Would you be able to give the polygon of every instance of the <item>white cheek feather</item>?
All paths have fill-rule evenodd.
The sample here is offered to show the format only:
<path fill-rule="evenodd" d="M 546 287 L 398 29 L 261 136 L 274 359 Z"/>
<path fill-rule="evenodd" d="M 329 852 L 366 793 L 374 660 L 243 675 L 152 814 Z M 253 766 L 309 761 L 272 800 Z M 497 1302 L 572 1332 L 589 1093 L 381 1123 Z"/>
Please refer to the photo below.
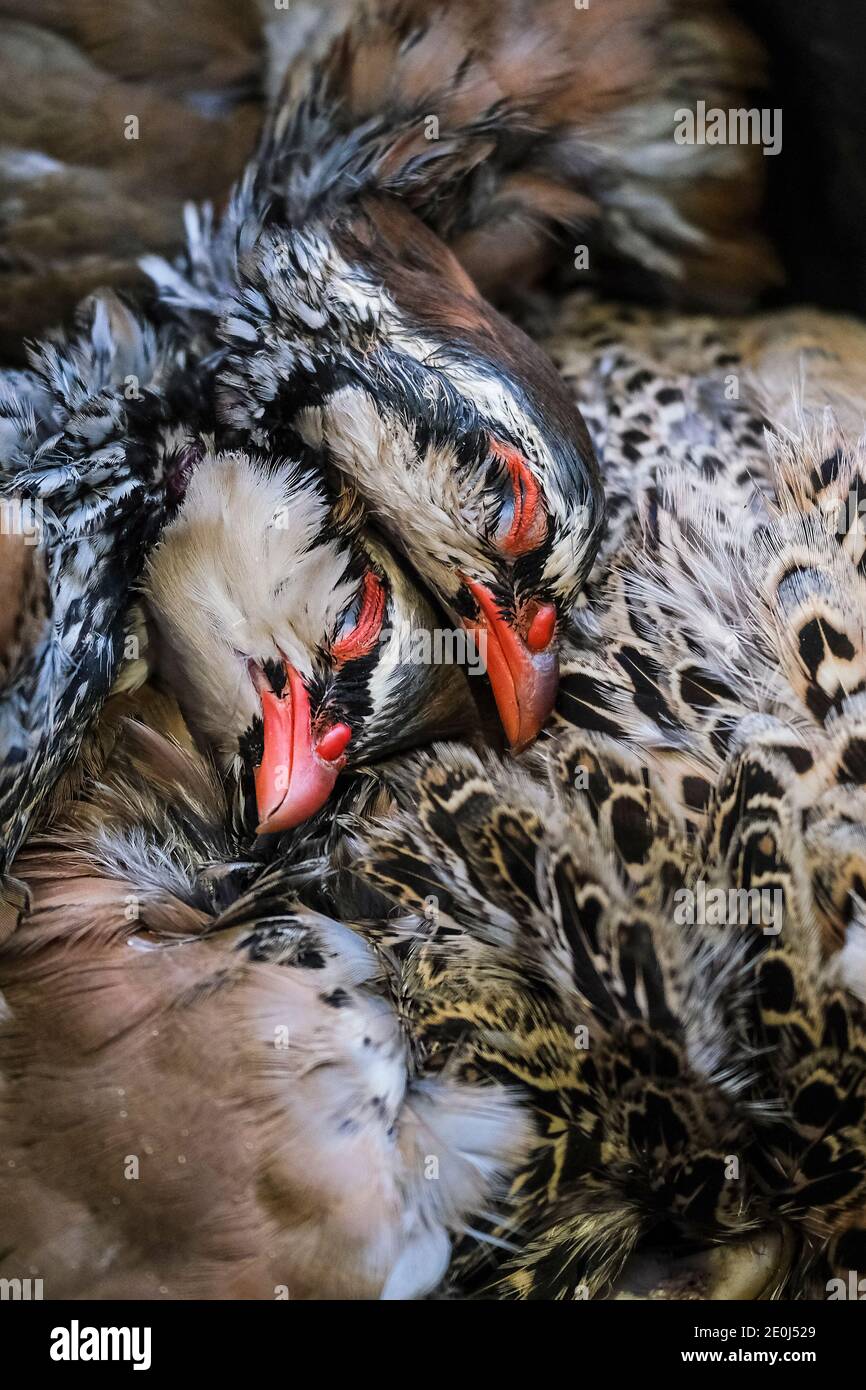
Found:
<path fill-rule="evenodd" d="M 420 459 L 413 436 L 395 416 L 384 420 L 368 394 L 358 387 L 344 387 L 329 398 L 324 408 L 310 408 L 300 413 L 297 424 L 301 436 L 310 444 L 327 447 L 337 466 L 355 481 L 373 516 L 383 520 L 395 539 L 411 553 L 415 566 L 433 587 L 444 593 L 455 593 L 458 586 L 453 564 L 454 557 L 468 554 L 471 566 L 478 568 L 472 547 L 479 545 L 473 532 L 467 533 L 457 486 L 457 463 L 452 451 L 443 448 Z"/>
<path fill-rule="evenodd" d="M 332 636 L 339 617 L 356 592 L 356 584 L 342 579 L 349 555 L 337 542 L 317 542 L 328 519 L 328 506 L 314 483 L 303 481 L 289 464 L 269 470 L 240 452 L 207 458 L 196 470 L 179 513 L 168 526 L 148 566 L 146 585 L 151 609 L 171 651 L 171 678 L 181 685 L 179 693 L 194 723 L 229 756 L 236 750 L 236 739 L 261 709 L 246 668 L 246 658 L 278 660 L 281 652 L 304 674 L 311 674 L 316 651 Z"/>
<path fill-rule="evenodd" d="M 380 639 L 376 662 L 369 676 L 369 691 L 372 708 L 376 716 L 388 711 L 405 719 L 407 711 L 394 709 L 395 677 L 406 659 L 406 645 L 411 633 L 420 626 L 430 629 L 435 625 L 436 617 L 420 593 L 372 536 L 367 536 L 366 547 L 372 559 L 386 573 L 390 595 L 389 617 L 385 621 L 392 624 L 389 631 L 383 630 Z"/>
<path fill-rule="evenodd" d="M 546 560 L 543 572 L 544 581 L 555 591 L 570 591 L 573 587 L 575 575 L 587 570 L 587 552 L 594 535 L 591 516 L 576 505 L 570 509 L 570 516 L 565 528 L 553 546 Z"/>

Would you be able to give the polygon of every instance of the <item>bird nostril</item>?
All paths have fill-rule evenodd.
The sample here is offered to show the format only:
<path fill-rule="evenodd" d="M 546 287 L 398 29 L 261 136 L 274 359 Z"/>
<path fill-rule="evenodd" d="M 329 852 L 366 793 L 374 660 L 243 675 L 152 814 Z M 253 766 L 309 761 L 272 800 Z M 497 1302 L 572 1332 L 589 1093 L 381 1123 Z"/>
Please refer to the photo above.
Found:
<path fill-rule="evenodd" d="M 343 754 L 352 736 L 352 729 L 346 723 L 338 723 L 330 728 L 317 743 L 315 747 L 316 754 L 324 761 L 329 762 L 337 761 Z"/>
<path fill-rule="evenodd" d="M 541 652 L 549 646 L 553 638 L 556 625 L 556 609 L 552 603 L 545 603 L 538 606 L 529 624 L 526 636 L 526 645 L 532 652 Z"/>

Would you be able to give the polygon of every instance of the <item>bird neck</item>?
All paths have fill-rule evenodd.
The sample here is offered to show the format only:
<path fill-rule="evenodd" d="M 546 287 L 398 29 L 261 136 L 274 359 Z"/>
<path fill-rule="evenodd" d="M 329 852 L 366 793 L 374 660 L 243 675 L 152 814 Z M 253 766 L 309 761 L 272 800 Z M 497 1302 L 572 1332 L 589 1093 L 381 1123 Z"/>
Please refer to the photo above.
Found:
<path fill-rule="evenodd" d="M 357 14 L 322 59 L 301 74 L 291 70 L 275 106 L 263 145 L 263 163 L 269 165 L 284 196 L 287 219 L 298 226 L 311 217 L 330 215 L 360 194 L 380 193 L 400 197 L 442 234 L 455 228 L 467 178 L 489 156 L 511 128 L 526 124 L 526 112 L 519 112 L 491 69 L 491 55 L 476 47 L 479 25 L 451 0 L 432 4 L 397 0 Z"/>

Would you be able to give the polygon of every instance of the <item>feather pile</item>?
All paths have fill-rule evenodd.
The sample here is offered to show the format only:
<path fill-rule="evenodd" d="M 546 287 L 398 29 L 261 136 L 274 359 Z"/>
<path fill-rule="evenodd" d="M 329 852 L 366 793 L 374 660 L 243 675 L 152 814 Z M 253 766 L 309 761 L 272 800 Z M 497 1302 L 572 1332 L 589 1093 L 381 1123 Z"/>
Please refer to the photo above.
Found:
<path fill-rule="evenodd" d="M 145 694 L 110 701 L 83 788 L 44 841 L 32 840 L 16 863 L 33 896 L 33 914 L 6 947 L 1 981 L 9 1012 L 0 1046 L 9 1092 L 7 1133 L 29 1156 L 5 1181 L 34 1265 L 63 1249 L 63 1288 L 108 1296 L 290 1296 L 623 1297 L 653 1269 L 664 1298 L 679 1279 L 706 1297 L 812 1297 L 863 1262 L 866 1185 L 866 865 L 861 530 L 851 521 L 864 490 L 863 451 L 824 410 L 834 341 L 857 341 L 855 326 L 827 319 L 800 324 L 795 354 L 780 354 L 790 319 L 738 326 L 650 315 L 615 343 L 636 395 L 654 391 L 664 415 L 645 418 L 655 461 L 631 474 L 632 500 L 618 546 L 598 562 L 584 607 L 577 611 L 558 724 L 515 765 L 453 743 L 380 767 L 370 790 L 343 801 L 339 844 L 279 847 L 263 859 L 239 842 L 222 786 L 169 705 Z M 581 375 L 612 495 L 625 482 L 614 441 L 629 400 L 605 349 Z M 760 435 L 761 401 L 785 400 L 804 346 L 824 342 L 823 376 L 790 424 Z M 592 357 L 601 308 L 580 297 L 564 310 L 573 352 Z M 686 374 L 695 338 L 717 332 L 731 341 L 707 347 L 727 359 Z M 220 1116 L 240 1110 L 250 1137 L 237 1153 Z M 73 1128 L 81 1160 L 60 1162 L 55 1135 Z M 732 406 L 713 388 L 734 369 L 744 393 Z M 32 1039 L 40 1039 L 40 1098 L 28 1084 Z M 98 1271 L 88 1256 L 97 1241 L 120 1252 Z M 151 1229 L 153 1209 L 171 1210 L 170 1235 Z M 70 1113 L 79 1085 L 103 1099 Z M 123 1172 L 141 1155 L 138 1182 Z"/>
<path fill-rule="evenodd" d="M 435 730 L 472 727 L 474 741 L 424 747 L 424 677 L 393 686 L 361 639 L 390 594 L 434 622 L 352 501 L 327 491 L 312 435 L 280 412 L 306 408 L 289 368 L 336 388 L 360 360 L 372 406 L 342 423 L 355 453 L 376 425 L 383 518 L 400 530 L 395 420 L 411 466 L 437 456 L 450 481 L 449 412 L 436 417 L 438 451 L 414 454 L 431 352 L 402 296 L 439 278 L 451 294 L 439 353 L 470 329 L 444 399 L 463 420 L 474 409 L 471 343 L 511 374 L 488 394 L 517 424 L 530 371 L 493 341 L 509 327 L 474 289 L 506 301 L 511 284 L 547 280 L 562 244 L 586 235 L 597 285 L 737 309 L 773 278 L 772 258 L 752 227 L 755 149 L 674 144 L 662 123 L 694 95 L 728 106 L 761 65 L 747 38 L 703 2 L 613 0 L 578 14 L 550 4 L 480 8 L 408 0 L 365 7 L 321 61 L 275 82 L 262 144 L 220 222 L 208 209 L 187 214 L 188 253 L 170 264 L 174 234 L 141 233 L 163 304 L 149 323 L 106 290 L 86 302 L 75 323 L 0 376 L 3 507 L 0 565 L 16 612 L 0 621 L 0 829 L 20 918 L 0 948 L 0 1275 L 44 1275 L 49 1298 L 812 1298 L 866 1262 L 866 330 L 808 311 L 725 320 L 571 294 L 533 329 L 586 420 L 608 504 L 607 532 L 592 527 L 572 589 L 595 563 L 565 627 L 557 711 L 534 747 L 506 760 L 463 713 L 465 691 L 442 690 Z M 226 772 L 250 732 L 265 745 L 255 699 L 223 749 L 224 693 L 206 658 L 228 596 L 246 598 L 264 572 L 263 632 L 277 591 L 310 628 L 299 655 L 332 694 L 350 639 L 370 660 L 363 700 L 380 705 L 371 764 L 349 765 L 335 798 L 306 825 L 256 840 Z M 155 123 L 197 103 L 211 139 L 233 136 L 212 181 L 217 193 L 246 138 L 234 118 L 252 41 L 239 6 L 237 44 L 218 26 L 194 100 L 181 64 L 152 109 Z M 166 673 L 138 645 L 137 601 L 159 605 L 200 720 L 185 722 Z M 369 287 L 374 270 L 387 359 L 397 362 L 394 415 L 377 416 Z M 192 612 L 214 571 L 184 568 L 186 527 L 222 538 L 219 602 Z M 253 547 L 280 503 L 294 504 L 295 594 L 281 548 Z M 34 153 L 10 164 L 33 208 L 47 167 Z M 222 637 L 219 650 L 240 687 L 256 655 Z M 206 456 L 190 509 L 175 520 L 191 471 Z M 337 557 L 336 580 L 312 602 L 313 580 Z M 256 669 L 261 683 L 286 655 L 278 645 Z M 240 497 L 248 530 L 228 524 Z"/>

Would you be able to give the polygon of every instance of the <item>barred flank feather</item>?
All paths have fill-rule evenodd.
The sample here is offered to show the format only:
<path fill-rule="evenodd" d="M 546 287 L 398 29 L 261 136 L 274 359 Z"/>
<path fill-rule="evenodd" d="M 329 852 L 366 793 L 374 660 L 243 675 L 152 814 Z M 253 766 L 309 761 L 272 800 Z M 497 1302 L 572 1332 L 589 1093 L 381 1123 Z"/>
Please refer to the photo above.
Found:
<path fill-rule="evenodd" d="M 866 1185 L 866 1010 L 834 984 L 833 968 L 822 963 L 795 771 L 786 756 L 785 731 L 764 719 L 730 754 L 702 844 L 691 843 L 663 794 L 609 738 L 592 734 L 535 757 L 548 786 L 447 745 L 393 776 L 400 812 L 388 821 L 363 828 L 363 874 L 404 909 L 403 1006 L 412 1035 L 429 1066 L 466 1081 L 522 1087 L 536 1120 L 539 1141 L 512 1183 L 509 1207 L 460 1248 L 450 1274 L 459 1290 L 509 1297 L 569 1298 L 613 1292 L 633 1252 L 677 1240 L 686 1244 L 740 1243 L 760 1231 L 789 1229 L 797 1257 L 765 1271 L 769 1290 L 795 1292 L 838 1261 L 837 1236 L 852 1242 Z M 737 923 L 724 915 L 684 926 L 676 905 L 701 879 L 712 891 L 778 894 L 778 918 Z M 755 1279 L 754 1266 L 743 1256 L 742 1280 Z M 577 765 L 589 772 L 584 786 L 570 775 Z"/>

